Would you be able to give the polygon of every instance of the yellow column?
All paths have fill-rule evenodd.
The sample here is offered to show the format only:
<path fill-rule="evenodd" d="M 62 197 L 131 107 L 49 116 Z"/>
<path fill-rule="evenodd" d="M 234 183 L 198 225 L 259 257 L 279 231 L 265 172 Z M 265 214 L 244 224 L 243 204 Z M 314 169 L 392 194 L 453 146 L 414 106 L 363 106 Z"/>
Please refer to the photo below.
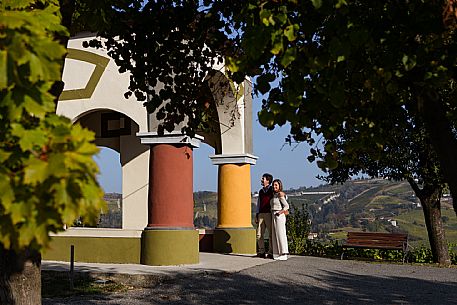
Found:
<path fill-rule="evenodd" d="M 251 197 L 250 164 L 224 164 L 219 165 L 218 182 L 218 228 L 233 228 L 252 227 L 251 218 Z"/>
<path fill-rule="evenodd" d="M 214 231 L 214 252 L 229 253 L 252 254 L 256 254 L 256 241 L 255 230 L 252 225 L 250 164 L 255 164 L 256 157 L 248 154 L 240 155 L 216 155 L 210 157 L 214 164 L 219 166 L 218 177 L 218 224 Z"/>

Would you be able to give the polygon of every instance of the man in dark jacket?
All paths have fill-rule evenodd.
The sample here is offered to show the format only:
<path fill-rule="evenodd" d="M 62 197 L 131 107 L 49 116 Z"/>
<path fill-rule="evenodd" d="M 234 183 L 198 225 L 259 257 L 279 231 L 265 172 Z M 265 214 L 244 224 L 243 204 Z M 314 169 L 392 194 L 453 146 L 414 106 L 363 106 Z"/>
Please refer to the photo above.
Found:
<path fill-rule="evenodd" d="M 271 244 L 272 236 L 272 225 L 271 212 L 270 201 L 273 197 L 273 190 L 271 185 L 273 178 L 272 174 L 264 173 L 261 179 L 262 190 L 261 188 L 258 195 L 256 214 L 256 223 L 258 224 L 257 231 L 257 240 L 258 252 L 257 256 L 264 257 L 273 258 L 272 253 L 272 248 Z M 267 230 L 269 234 L 269 250 L 267 255 L 265 249 L 265 242 L 264 240 L 265 230 Z"/>

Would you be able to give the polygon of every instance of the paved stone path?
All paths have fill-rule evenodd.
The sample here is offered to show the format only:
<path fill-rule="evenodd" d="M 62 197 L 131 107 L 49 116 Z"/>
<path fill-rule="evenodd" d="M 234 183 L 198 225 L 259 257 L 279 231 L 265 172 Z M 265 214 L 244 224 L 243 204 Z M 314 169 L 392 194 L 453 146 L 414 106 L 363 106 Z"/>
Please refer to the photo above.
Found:
<path fill-rule="evenodd" d="M 207 305 L 238 304 L 254 305 L 261 304 L 384 304 L 457 304 L 457 268 L 445 268 L 377 263 L 343 260 L 345 261 L 311 257 L 293 257 L 284 262 L 275 261 L 267 264 L 256 266 L 237 272 L 212 272 L 196 274 L 190 276 L 167 279 L 153 288 L 132 290 L 128 292 L 94 296 L 78 296 L 61 299 L 43 299 L 43 305 L 62 305 L 103 304 L 118 305 L 174 304 L 178 305 L 197 304 Z"/>

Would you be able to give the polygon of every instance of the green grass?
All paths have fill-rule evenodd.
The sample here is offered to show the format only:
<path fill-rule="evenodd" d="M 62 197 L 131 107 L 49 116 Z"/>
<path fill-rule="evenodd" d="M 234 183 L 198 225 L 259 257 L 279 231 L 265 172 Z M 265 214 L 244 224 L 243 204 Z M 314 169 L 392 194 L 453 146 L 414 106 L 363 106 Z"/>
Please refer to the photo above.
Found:
<path fill-rule="evenodd" d="M 331 238 L 335 239 L 336 240 L 341 240 L 346 239 L 347 235 L 347 232 L 343 231 L 339 231 L 341 232 L 334 232 L 330 233 Z M 354 229 L 353 231 L 355 231 Z"/>

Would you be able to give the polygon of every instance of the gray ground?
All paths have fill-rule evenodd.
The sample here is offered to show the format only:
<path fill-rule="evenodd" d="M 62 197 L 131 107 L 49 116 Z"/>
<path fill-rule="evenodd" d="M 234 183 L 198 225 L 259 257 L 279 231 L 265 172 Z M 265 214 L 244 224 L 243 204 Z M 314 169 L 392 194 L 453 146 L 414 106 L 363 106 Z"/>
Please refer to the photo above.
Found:
<path fill-rule="evenodd" d="M 278 261 L 246 269 L 236 273 L 210 273 L 168 280 L 150 289 L 137 289 L 122 293 L 93 296 L 81 296 L 59 299 L 43 299 L 43 305 L 60 304 L 113 304 L 137 305 L 150 304 L 200 304 L 204 305 L 231 304 L 376 304 L 457 304 L 457 269 L 422 266 L 371 263 L 356 261 L 344 261 L 310 257 L 293 257 L 283 263 Z"/>

